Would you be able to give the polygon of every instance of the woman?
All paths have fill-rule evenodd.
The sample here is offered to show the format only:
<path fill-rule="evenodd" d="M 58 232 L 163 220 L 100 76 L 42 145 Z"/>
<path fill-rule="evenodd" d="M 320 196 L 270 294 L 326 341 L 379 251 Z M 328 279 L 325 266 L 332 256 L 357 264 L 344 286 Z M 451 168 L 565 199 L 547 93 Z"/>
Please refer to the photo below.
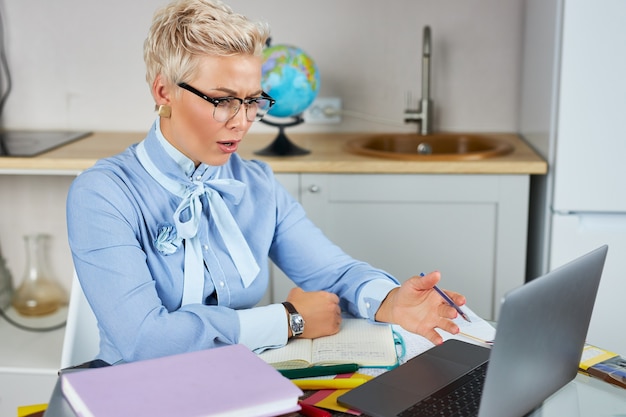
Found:
<path fill-rule="evenodd" d="M 338 332 L 343 311 L 373 320 L 398 324 L 437 343 L 443 342 L 434 327 L 457 333 L 459 328 L 450 320 L 458 314 L 432 289 L 439 279 L 439 272 L 409 279 L 401 287 L 393 277 L 365 263 L 354 260 L 329 241 L 307 218 L 303 209 L 275 179 L 268 164 L 241 159 L 235 151 L 252 124 L 274 103 L 261 89 L 262 50 L 270 32 L 265 24 L 252 22 L 215 0 L 180 0 L 169 5 L 156 13 L 143 49 L 149 84 L 159 113 L 145 140 L 120 154 L 100 161 L 80 175 L 73 183 L 68 196 L 67 208 L 69 241 L 78 278 L 99 322 L 101 341 L 99 358 L 111 363 L 127 362 L 242 342 L 254 351 L 283 346 L 290 337 L 314 338 Z M 268 255 L 297 285 L 284 304 L 255 307 L 268 287 Z M 461 295 L 450 293 L 460 306 L 466 301 Z"/>

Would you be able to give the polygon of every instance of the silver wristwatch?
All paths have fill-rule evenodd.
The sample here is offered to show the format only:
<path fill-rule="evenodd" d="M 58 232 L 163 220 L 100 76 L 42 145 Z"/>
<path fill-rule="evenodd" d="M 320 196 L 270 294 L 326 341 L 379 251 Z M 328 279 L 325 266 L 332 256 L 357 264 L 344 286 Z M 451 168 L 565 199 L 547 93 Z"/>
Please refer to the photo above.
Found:
<path fill-rule="evenodd" d="M 293 337 L 298 337 L 303 333 L 304 329 L 305 322 L 301 315 L 297 311 L 293 305 L 289 302 L 283 302 L 282 304 L 286 309 L 289 314 L 288 316 L 289 326 L 291 330 Z"/>

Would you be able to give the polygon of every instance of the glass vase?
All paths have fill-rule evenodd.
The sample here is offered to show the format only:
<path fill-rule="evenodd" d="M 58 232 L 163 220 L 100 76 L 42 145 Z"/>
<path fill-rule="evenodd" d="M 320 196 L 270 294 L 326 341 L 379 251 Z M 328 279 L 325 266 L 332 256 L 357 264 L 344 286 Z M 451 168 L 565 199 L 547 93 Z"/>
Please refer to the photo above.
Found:
<path fill-rule="evenodd" d="M 13 296 L 12 305 L 17 312 L 25 316 L 42 316 L 54 313 L 61 307 L 67 305 L 68 301 L 67 293 L 52 275 L 48 263 L 48 245 L 49 236 L 43 234 L 25 235 L 24 238 L 26 253 L 26 267 L 22 281 Z"/>

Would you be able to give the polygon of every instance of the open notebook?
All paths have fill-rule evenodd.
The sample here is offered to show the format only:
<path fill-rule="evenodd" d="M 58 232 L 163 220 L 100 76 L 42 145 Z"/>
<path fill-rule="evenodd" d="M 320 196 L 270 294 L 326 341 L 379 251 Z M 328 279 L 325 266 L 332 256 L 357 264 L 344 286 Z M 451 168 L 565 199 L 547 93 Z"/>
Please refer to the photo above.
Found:
<path fill-rule="evenodd" d="M 355 318 L 343 318 L 340 330 L 337 334 L 313 339 L 292 339 L 285 347 L 263 351 L 259 356 L 277 369 L 295 369 L 313 366 L 349 363 L 356 363 L 363 367 L 377 367 L 388 368 L 395 367 L 398 363 L 398 359 L 391 325 L 373 323 L 365 319 Z"/>

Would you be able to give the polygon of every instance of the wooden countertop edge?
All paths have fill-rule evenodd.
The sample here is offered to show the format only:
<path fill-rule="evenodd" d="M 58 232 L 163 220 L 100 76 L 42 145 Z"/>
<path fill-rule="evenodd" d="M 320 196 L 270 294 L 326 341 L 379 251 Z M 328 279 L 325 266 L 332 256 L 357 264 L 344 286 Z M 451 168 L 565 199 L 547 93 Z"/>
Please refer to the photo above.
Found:
<path fill-rule="evenodd" d="M 364 135 L 363 133 L 316 133 L 302 134 L 289 135 L 293 142 L 311 151 L 309 155 L 281 157 L 256 156 L 255 151 L 263 148 L 273 140 L 275 134 L 249 134 L 240 145 L 238 153 L 245 159 L 259 159 L 268 163 L 276 173 L 326 173 L 385 174 L 525 174 L 544 175 L 547 171 L 547 163 L 521 138 L 515 134 L 493 134 L 512 143 L 516 149 L 513 153 L 505 156 L 473 161 L 405 161 L 356 155 L 346 152 L 343 148 L 347 140 Z M 0 173 L 15 173 L 77 174 L 93 165 L 98 159 L 119 153 L 130 145 L 143 139 L 144 134 L 138 133 L 110 132 L 97 132 L 85 138 L 35 157 L 0 157 Z"/>

